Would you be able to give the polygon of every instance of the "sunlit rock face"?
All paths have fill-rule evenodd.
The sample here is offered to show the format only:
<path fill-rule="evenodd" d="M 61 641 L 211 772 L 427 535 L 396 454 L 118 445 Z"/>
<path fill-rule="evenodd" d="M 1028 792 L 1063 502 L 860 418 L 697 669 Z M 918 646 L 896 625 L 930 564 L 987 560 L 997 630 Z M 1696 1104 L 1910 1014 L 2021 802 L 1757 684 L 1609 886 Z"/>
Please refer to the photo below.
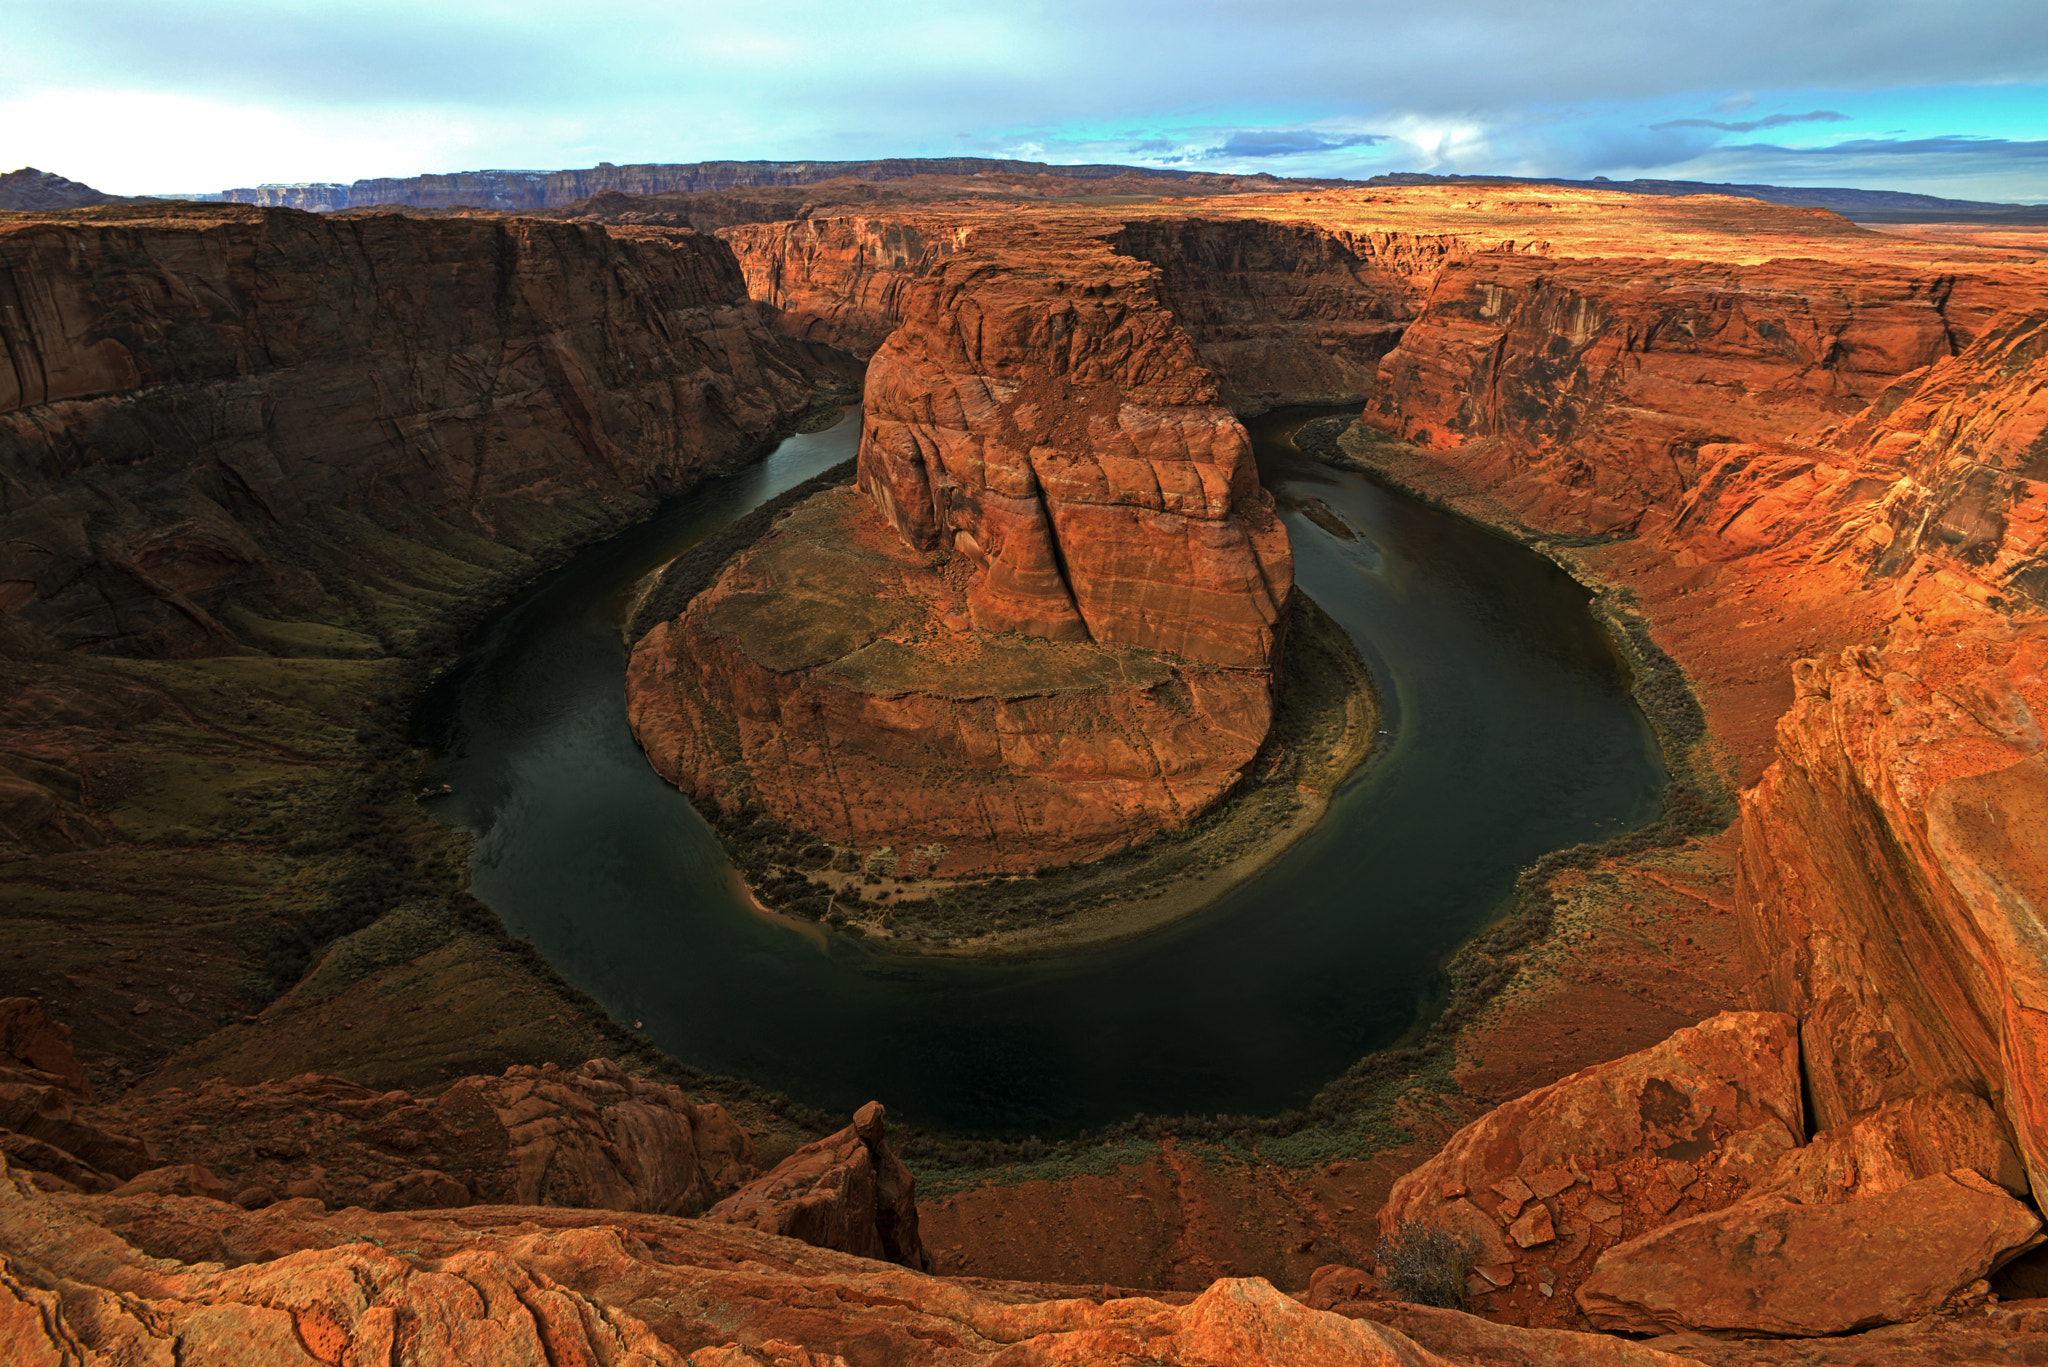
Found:
<path fill-rule="evenodd" d="M 889 849 L 898 872 L 1015 870 L 1096 857 L 1197 818 L 1233 789 L 1271 727 L 1273 682 L 1292 588 L 1291 548 L 1256 474 L 1245 429 L 1218 403 L 1215 381 L 1159 298 L 1156 269 L 1085 239 L 1018 240 L 954 255 L 906 285 L 898 325 L 870 363 L 857 489 L 820 495 L 788 518 L 675 620 L 651 632 L 635 650 L 628 699 L 634 727 L 656 768 L 686 790 L 732 812 L 754 803 L 784 824 L 865 849 Z"/>
<path fill-rule="evenodd" d="M 1158 651 L 1232 668 L 1271 668 L 1293 575 L 1289 542 L 1256 478 L 1248 437 L 1218 400 L 1215 382 L 1158 296 L 1155 270 L 1121 258 L 1023 246 L 953 257 L 911 289 L 903 324 L 870 362 L 859 484 L 907 543 L 921 550 L 955 550 L 975 566 L 966 605 L 976 627 Z"/>

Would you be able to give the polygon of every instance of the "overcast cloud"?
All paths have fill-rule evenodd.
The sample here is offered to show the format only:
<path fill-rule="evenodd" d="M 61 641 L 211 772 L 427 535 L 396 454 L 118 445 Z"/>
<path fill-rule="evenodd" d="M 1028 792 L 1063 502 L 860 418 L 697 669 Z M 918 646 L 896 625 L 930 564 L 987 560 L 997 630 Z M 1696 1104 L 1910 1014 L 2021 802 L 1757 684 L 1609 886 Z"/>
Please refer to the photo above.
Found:
<path fill-rule="evenodd" d="M 1710 6 L 1593 0 L 1445 0 L 1425 6 L 1376 0 L 1106 4 L 1068 0 L 986 7 L 918 0 L 832 6 L 763 0 L 743 5 L 617 0 L 599 10 L 531 0 L 262 0 L 14 0 L 0 46 L 11 81 L 0 92 L 0 170 L 31 163 L 116 192 L 137 193 L 497 167 L 554 168 L 612 162 L 965 154 L 1354 177 L 1403 170 L 1857 184 L 1992 199 L 2048 200 L 2048 25 L 2039 0 L 1726 0 Z"/>

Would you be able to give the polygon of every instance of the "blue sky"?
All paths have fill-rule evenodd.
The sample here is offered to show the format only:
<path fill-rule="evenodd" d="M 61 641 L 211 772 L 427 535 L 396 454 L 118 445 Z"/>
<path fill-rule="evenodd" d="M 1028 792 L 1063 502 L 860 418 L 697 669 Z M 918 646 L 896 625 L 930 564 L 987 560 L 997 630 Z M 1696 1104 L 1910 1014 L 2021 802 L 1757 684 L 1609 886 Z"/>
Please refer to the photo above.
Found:
<path fill-rule="evenodd" d="M 2041 0 L 1723 0 L 1713 5 L 1636 0 L 1318 0 L 1030 3 L 655 3 L 615 0 L 598 10 L 536 0 L 12 0 L 0 46 L 0 170 L 31 164 L 119 193 L 202 191 L 240 185 L 502 167 L 542 168 L 722 158 L 824 159 L 957 154 L 1355 177 L 1400 170 L 1863 186 L 1992 200 L 2048 201 L 2048 4 Z"/>

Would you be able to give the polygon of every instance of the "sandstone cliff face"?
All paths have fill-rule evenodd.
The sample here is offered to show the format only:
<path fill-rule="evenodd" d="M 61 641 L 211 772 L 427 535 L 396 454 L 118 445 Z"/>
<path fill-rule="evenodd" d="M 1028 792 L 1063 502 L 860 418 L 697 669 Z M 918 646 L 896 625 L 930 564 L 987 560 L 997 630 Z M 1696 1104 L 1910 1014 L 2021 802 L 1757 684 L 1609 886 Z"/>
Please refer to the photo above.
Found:
<path fill-rule="evenodd" d="M 366 219 L 342 224 L 293 212 L 223 209 L 105 210 L 87 222 L 0 222 L 0 454 L 7 486 L 0 522 L 0 612 L 15 648 L 191 654 L 238 646 L 226 604 L 285 619 L 312 612 L 334 589 L 305 545 L 337 512 L 376 512 L 517 539 L 515 507 L 585 495 L 633 499 L 682 488 L 712 463 L 764 438 L 803 403 L 808 388 L 779 343 L 758 325 L 731 253 L 714 239 L 688 234 L 521 221 Z"/>
<path fill-rule="evenodd" d="M 2048 936 L 2039 909 L 2047 904 L 2048 763 L 2041 752 L 2048 636 L 2039 625 L 1929 634 L 1902 624 L 1889 644 L 1799 666 L 1797 701 L 1779 726 L 1780 760 L 1743 799 L 1742 924 L 1758 1000 L 1798 1014 L 1814 1112 L 1823 1126 L 1836 1126 L 1886 1102 L 1948 1085 L 1990 1096 L 2012 1130 L 2038 1195 L 2048 1185 Z"/>
<path fill-rule="evenodd" d="M 1951 354 L 2007 297 L 2004 286 L 1943 275 L 1795 261 L 1755 265 L 1639 260 L 1559 260 L 1485 254 L 1447 264 L 1399 348 L 1387 357 L 1366 419 L 1391 435 L 1428 447 L 1472 446 L 1457 461 L 1537 525 L 1578 532 L 1634 527 L 1649 510 L 1672 508 L 1700 477 L 1703 445 L 1810 437 L 1861 412 L 1894 380 Z"/>
<path fill-rule="evenodd" d="M 1159 298 L 1153 270 L 1121 258 L 1013 244 L 954 258 L 912 288 L 902 325 L 870 363 L 860 462 L 860 484 L 910 546 L 958 550 L 978 571 L 967 597 L 970 617 L 982 629 L 1161 651 L 1232 668 L 1271 669 L 1292 581 L 1291 553 L 1268 496 L 1260 489 L 1246 433 L 1220 405 L 1215 383 Z"/>
<path fill-rule="evenodd" d="M 1896 581 L 1905 603 L 1921 611 L 1968 605 L 2033 610 L 2048 603 L 2048 515 L 2042 442 L 2048 438 L 2048 312 L 2017 310 L 1996 316 L 1959 354 L 1896 380 L 1858 417 L 1813 444 L 1743 445 L 1702 449 L 1702 481 L 1682 505 L 1674 531 L 1707 555 L 1801 570 L 1844 565 L 1874 581 Z"/>
<path fill-rule="evenodd" d="M 823 342 L 863 357 L 871 356 L 901 321 L 904 298 L 912 283 L 972 240 L 973 225 L 956 217 L 930 214 L 896 214 L 883 218 L 848 216 L 726 228 L 717 234 L 731 246 L 745 276 L 748 291 L 778 330 L 807 341 Z"/>
<path fill-rule="evenodd" d="M 1715 558 L 1827 583 L 1874 585 L 1891 590 L 1893 626 L 1876 642 L 1794 667 L 1795 700 L 1778 725 L 1778 761 L 1745 797 L 1739 907 L 1757 1004 L 1798 1013 L 1813 1110 L 1824 1127 L 1842 1126 L 1882 1105 L 1951 1087 L 1989 1097 L 2016 1138 L 2038 1193 L 2048 1150 L 2048 1107 L 2041 1092 L 2048 875 L 2033 854 L 2048 792 L 2039 784 L 2044 531 L 2040 447 L 2048 416 L 2048 316 L 2017 311 L 1993 319 L 1961 353 L 1901 379 L 1824 443 L 1709 447 L 1712 463 L 1674 522 L 1671 535 Z"/>
<path fill-rule="evenodd" d="M 1219 379 L 1221 400 L 1236 413 L 1254 412 L 1280 404 L 1330 404 L 1361 401 L 1373 391 L 1381 358 L 1398 343 L 1418 301 L 1418 278 L 1433 273 L 1456 240 L 1425 241 L 1404 233 L 1352 233 L 1296 223 L 1178 217 L 1132 220 L 1110 241 L 1113 249 L 1151 263 L 1160 271 L 1162 298 L 1194 343 L 1204 363 Z"/>
<path fill-rule="evenodd" d="M 1100 218 L 1077 220 L 1047 215 L 1021 235 L 1017 221 L 967 207 L 816 218 L 721 229 L 743 265 L 751 292 L 780 330 L 869 356 L 902 320 L 911 285 L 971 245 L 999 252 L 1022 236 L 1090 259 L 1111 251 L 1157 267 L 1154 291 L 1194 344 L 1202 364 L 1219 381 L 1219 401 L 1236 412 L 1256 412 L 1283 403 L 1335 403 L 1363 399 L 1374 387 L 1380 360 L 1399 340 L 1435 273 L 1458 255 L 1499 246 L 1463 235 L 1388 231 L 1248 218 L 1137 217 L 1105 234 Z"/>

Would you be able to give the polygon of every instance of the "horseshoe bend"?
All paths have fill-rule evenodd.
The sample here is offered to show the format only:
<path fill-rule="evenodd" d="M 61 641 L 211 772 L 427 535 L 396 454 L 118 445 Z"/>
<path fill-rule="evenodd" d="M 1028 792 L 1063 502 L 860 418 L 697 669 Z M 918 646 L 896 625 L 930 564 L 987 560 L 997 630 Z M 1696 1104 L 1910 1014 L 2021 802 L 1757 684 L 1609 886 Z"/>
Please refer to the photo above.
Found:
<path fill-rule="evenodd" d="M 545 180 L 516 208 L 104 204 L 0 213 L 0 917 L 0 1338 L 34 1361 L 476 1360 L 699 1362 L 2024 1361 L 2047 1339 L 2048 1014 L 2042 664 L 2048 653 L 2048 238 L 2038 229 L 1888 231 L 1755 200 L 1507 183 L 1322 188 L 1125 181 L 1092 197 L 959 167 L 865 167 L 866 180 L 620 192 Z M 835 1005 L 795 1032 L 851 1071 L 985 1047 L 920 974 L 957 970 L 977 1000 L 1022 1000 L 1035 978 L 1166 956 L 1227 921 L 1274 956 L 1207 979 L 1174 1044 L 1080 1043 L 1016 1021 L 1017 1072 L 1118 1096 L 1125 1052 L 1273 1073 L 1311 1045 L 1263 1024 L 1270 964 L 1301 953 L 1262 872 L 1313 860 L 1364 899 L 1383 873 L 1339 822 L 1383 775 L 1470 751 L 1415 752 L 1433 698 L 1395 655 L 1452 651 L 1451 636 L 1375 630 L 1377 606 L 1470 574 L 1483 543 L 1568 590 L 1664 786 L 1652 813 L 1621 804 L 1524 857 L 1475 906 L 1423 903 L 1446 937 L 1392 1001 L 1390 1042 L 1261 1114 L 1121 1117 L 1086 1134 L 948 1130 L 918 1112 L 771 1092 L 815 964 L 909 1002 L 901 1019 Z M 512 857 L 492 842 L 552 787 L 564 851 L 615 862 L 618 815 L 674 796 L 703 816 L 662 816 L 653 848 L 691 889 L 665 915 L 729 918 L 733 961 L 665 964 L 656 920 L 608 931 L 579 903 L 549 940 L 497 895 Z M 485 668 L 544 627 L 570 633 L 526 670 L 528 751 L 464 770 L 459 712 L 516 677 Z M 604 965 L 636 955 L 717 1006 L 742 1067 L 710 1068 Z M 600 806 L 598 747 L 549 700 L 579 658 L 602 684 L 602 724 L 647 783 Z M 1564 657 L 1560 618 L 1518 579 L 1478 614 L 1535 658 Z M 1480 767 L 1448 777 L 1484 846 L 1524 838 L 1493 818 Z M 1563 687 L 1540 694 L 1540 733 L 1586 706 Z M 975 943 L 1043 956 L 944 960 Z M 1363 1010 L 1335 986 L 1315 1022 Z M 735 1016 L 778 973 L 797 986 Z"/>

